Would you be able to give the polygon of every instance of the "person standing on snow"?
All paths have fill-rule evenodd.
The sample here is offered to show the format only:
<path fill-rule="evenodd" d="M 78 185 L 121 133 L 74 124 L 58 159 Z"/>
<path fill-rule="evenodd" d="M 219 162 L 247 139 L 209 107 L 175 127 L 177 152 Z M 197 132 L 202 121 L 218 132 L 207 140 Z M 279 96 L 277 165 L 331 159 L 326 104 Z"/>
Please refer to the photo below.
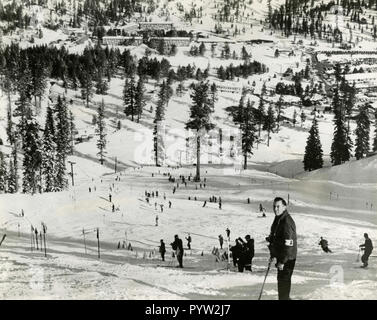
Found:
<path fill-rule="evenodd" d="M 222 235 L 219 235 L 218 238 L 219 238 L 220 248 L 223 249 L 223 239 Z"/>
<path fill-rule="evenodd" d="M 175 249 L 176 253 L 176 254 L 180 269 L 181 268 L 183 268 L 183 254 L 184 252 L 182 240 L 177 236 L 179 235 L 175 235 L 174 237 L 174 241 L 171 245 L 174 251 Z"/>
<path fill-rule="evenodd" d="M 192 239 L 189 233 L 187 238 L 186 236 L 187 244 L 187 246 L 190 251 L 191 249 L 191 245 Z"/>
<path fill-rule="evenodd" d="M 373 250 L 373 247 L 371 239 L 369 238 L 367 233 L 364 233 L 365 243 L 360 245 L 359 247 L 364 251 L 364 254 L 362 255 L 361 260 L 363 262 L 363 266 L 361 267 L 366 268 L 368 265 L 368 260 Z"/>
<path fill-rule="evenodd" d="M 166 250 L 164 241 L 163 240 L 162 238 L 160 241 L 159 251 L 161 255 L 162 261 L 165 261 L 165 258 L 164 258 Z"/>
<path fill-rule="evenodd" d="M 243 266 L 246 269 L 244 270 L 252 271 L 252 260 L 254 256 L 255 251 L 254 248 L 254 239 L 251 238 L 249 234 L 245 236 L 246 242 L 243 241 L 242 238 L 239 238 L 239 239 L 243 246 L 242 255 L 241 260 L 242 258 Z"/>
<path fill-rule="evenodd" d="M 278 294 L 279 300 L 290 300 L 291 280 L 295 265 L 297 253 L 297 238 L 295 222 L 287 210 L 287 206 L 286 202 L 283 198 L 275 197 L 273 204 L 273 209 L 275 216 L 271 229 L 270 235 L 266 239 L 269 243 L 268 247 L 270 251 L 270 259 L 276 258 L 277 261 L 276 266 L 278 270 L 277 276 L 278 288 Z"/>

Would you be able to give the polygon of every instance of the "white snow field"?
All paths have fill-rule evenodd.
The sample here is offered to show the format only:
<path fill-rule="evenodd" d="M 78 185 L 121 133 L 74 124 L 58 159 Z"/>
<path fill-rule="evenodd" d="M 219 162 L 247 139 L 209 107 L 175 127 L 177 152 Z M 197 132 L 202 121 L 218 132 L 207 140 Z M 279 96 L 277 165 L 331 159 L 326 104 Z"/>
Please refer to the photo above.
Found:
<path fill-rule="evenodd" d="M 195 189 L 194 182 L 180 185 L 176 192 L 172 193 L 173 184 L 164 173 L 168 172 L 167 168 L 148 167 L 130 168 L 116 174 L 88 160 L 72 157 L 75 162 L 75 185 L 65 192 L 36 195 L 1 195 L 1 232 L 7 234 L 0 251 L 2 283 L 0 297 L 4 299 L 210 299 L 257 299 L 269 257 L 265 240 L 272 222 L 271 201 L 276 196 L 290 197 L 289 210 L 296 222 L 298 237 L 298 258 L 293 278 L 292 299 L 376 299 L 376 277 L 375 258 L 371 256 L 370 267 L 365 270 L 359 268 L 360 262 L 356 262 L 358 246 L 363 241 L 363 232 L 368 232 L 373 240 L 376 235 L 376 209 L 369 206 L 375 200 L 376 184 L 360 180 L 360 188 L 351 188 L 336 179 L 341 168 L 345 176 L 352 174 L 347 165 L 323 174 L 318 172 L 315 179 L 289 179 L 253 169 L 241 172 L 231 167 L 205 166 L 202 171 L 207 180 L 206 187 Z M 226 270 L 226 261 L 216 262 L 215 256 L 211 254 L 213 247 L 218 247 L 217 235 L 224 235 L 227 227 L 231 230 L 231 239 L 249 234 L 255 239 L 256 256 L 253 261 L 253 273 L 239 273 L 231 266 L 230 272 Z M 175 269 L 176 260 L 171 258 L 170 243 L 176 233 L 183 239 L 189 232 L 193 239 L 191 251 L 187 250 L 184 259 L 184 269 Z M 44 252 L 30 249 L 30 224 L 39 229 L 42 221 L 47 225 L 47 259 Z M 276 271 L 274 267 L 267 279 L 263 299 L 277 299 Z M 202 208 L 203 200 L 212 195 L 221 196 L 223 204 L 221 211 L 214 202 Z M 157 251 L 160 239 L 164 239 L 168 249 L 166 261 L 162 262 Z M 325 254 L 318 245 L 319 236 L 325 236 L 334 254 Z M 193 172 L 195 168 L 168 169 L 175 177 Z M 152 198 L 149 205 L 144 199 L 144 191 L 159 190 L 159 197 Z M 363 160 L 371 175 L 376 169 L 376 158 Z M 267 218 L 259 218 L 259 202 L 267 208 Z M 133 251 L 116 247 L 119 241 L 132 244 Z M 95 228 L 100 230 L 100 260 L 97 256 L 97 242 Z M 112 212 L 108 196 L 110 192 L 117 211 Z M 83 229 L 91 233 L 86 233 L 87 254 L 84 247 Z M 159 215 L 159 224 L 155 226 L 155 215 Z M 172 203 L 172 209 L 167 208 L 169 199 Z M 160 204 L 164 204 L 164 212 L 160 212 Z M 23 208 L 25 215 L 20 217 Z M 251 203 L 246 203 L 249 196 Z M 154 201 L 158 204 L 156 211 Z"/>

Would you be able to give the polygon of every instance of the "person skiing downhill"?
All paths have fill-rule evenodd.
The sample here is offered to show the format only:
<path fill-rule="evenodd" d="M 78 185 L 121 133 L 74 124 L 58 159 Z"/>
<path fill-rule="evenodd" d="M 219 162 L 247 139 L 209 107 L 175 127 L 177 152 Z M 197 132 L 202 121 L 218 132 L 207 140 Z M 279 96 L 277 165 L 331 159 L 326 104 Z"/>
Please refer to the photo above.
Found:
<path fill-rule="evenodd" d="M 366 268 L 368 265 L 368 260 L 373 250 L 373 247 L 371 239 L 369 238 L 367 233 L 364 233 L 365 243 L 360 245 L 360 249 L 364 251 L 364 253 L 361 258 L 362 263 L 363 261 L 363 266 L 360 267 Z"/>
<path fill-rule="evenodd" d="M 328 253 L 332 253 L 333 252 L 329 249 L 328 245 L 328 241 L 322 237 L 320 237 L 320 240 L 318 244 L 319 244 L 324 252 Z"/>
<path fill-rule="evenodd" d="M 277 261 L 276 266 L 278 270 L 277 274 L 278 290 L 278 294 L 279 300 L 290 300 L 291 280 L 295 265 L 297 253 L 297 238 L 295 222 L 287 211 L 287 205 L 285 200 L 280 197 L 275 197 L 273 204 L 273 210 L 275 214 L 274 222 L 272 223 L 270 235 L 266 239 L 269 243 L 268 247 L 270 251 L 270 258 L 272 259 L 276 258 Z"/>

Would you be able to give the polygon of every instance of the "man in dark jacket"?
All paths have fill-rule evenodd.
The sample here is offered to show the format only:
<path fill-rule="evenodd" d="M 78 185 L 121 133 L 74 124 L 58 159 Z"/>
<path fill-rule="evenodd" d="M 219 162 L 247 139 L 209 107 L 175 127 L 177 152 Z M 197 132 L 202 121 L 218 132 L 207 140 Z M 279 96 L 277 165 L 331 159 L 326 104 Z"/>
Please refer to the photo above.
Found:
<path fill-rule="evenodd" d="M 181 268 L 183 268 L 183 253 L 184 253 L 182 240 L 177 236 L 179 235 L 175 235 L 174 237 L 175 239 L 173 243 L 171 243 L 172 248 L 176 251 L 176 254 L 180 269 Z"/>
<path fill-rule="evenodd" d="M 159 251 L 161 255 L 162 261 L 165 261 L 164 257 L 166 252 L 165 244 L 162 238 L 160 241 Z"/>
<path fill-rule="evenodd" d="M 328 253 L 332 253 L 333 252 L 329 249 L 328 245 L 328 241 L 322 237 L 321 236 L 319 244 L 324 252 Z"/>
<path fill-rule="evenodd" d="M 240 257 L 242 252 L 242 245 L 239 240 L 240 239 L 237 239 L 235 240 L 236 244 L 230 248 L 230 250 L 232 253 L 233 264 L 235 268 L 238 264 L 238 268 L 239 272 L 243 272 L 244 265 L 243 267 L 242 261 L 240 261 Z"/>
<path fill-rule="evenodd" d="M 252 260 L 254 256 L 254 239 L 251 239 L 250 235 L 247 235 L 245 236 L 246 242 L 241 239 L 243 238 L 239 238 L 239 239 L 242 244 L 242 258 L 241 256 L 242 262 L 243 267 L 244 265 L 245 270 L 252 271 Z"/>
<path fill-rule="evenodd" d="M 367 233 L 364 233 L 365 243 L 359 246 L 362 249 L 360 250 L 364 250 L 364 254 L 362 255 L 361 260 L 363 262 L 363 266 L 364 268 L 368 266 L 368 260 L 373 250 L 373 247 L 371 239 L 369 238 Z"/>
<path fill-rule="evenodd" d="M 270 236 L 265 239 L 270 242 L 269 246 L 271 258 L 276 258 L 277 260 L 276 266 L 278 270 L 277 279 L 279 300 L 290 300 L 291 279 L 296 261 L 297 251 L 297 239 L 295 222 L 294 221 L 288 212 L 286 206 L 287 206 L 286 201 L 282 198 L 278 197 L 274 199 L 273 208 L 275 214 L 275 218 L 271 227 Z"/>

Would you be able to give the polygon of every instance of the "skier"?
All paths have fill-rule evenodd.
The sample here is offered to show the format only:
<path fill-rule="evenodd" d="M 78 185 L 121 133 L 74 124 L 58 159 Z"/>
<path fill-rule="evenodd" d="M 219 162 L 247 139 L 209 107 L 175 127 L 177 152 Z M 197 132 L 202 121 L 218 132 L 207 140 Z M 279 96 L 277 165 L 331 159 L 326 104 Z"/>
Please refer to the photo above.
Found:
<path fill-rule="evenodd" d="M 163 206 L 165 205 L 161 204 L 160 205 L 160 209 L 162 213 L 163 211 Z"/>
<path fill-rule="evenodd" d="M 222 235 L 219 235 L 218 238 L 219 238 L 220 248 L 223 249 L 223 239 Z"/>
<path fill-rule="evenodd" d="M 158 226 L 158 221 L 159 219 L 157 214 L 155 219 L 156 223 L 155 226 Z"/>
<path fill-rule="evenodd" d="M 91 193 L 91 188 L 89 186 L 89 193 Z"/>
<path fill-rule="evenodd" d="M 226 232 L 228 240 L 230 239 L 230 231 L 228 227 L 226 230 Z"/>
<path fill-rule="evenodd" d="M 109 194 L 109 202 L 112 202 L 112 196 L 113 195 Z"/>
<path fill-rule="evenodd" d="M 296 260 L 297 252 L 297 239 L 295 222 L 294 221 L 288 212 L 286 207 L 287 205 L 285 200 L 280 197 L 275 197 L 273 204 L 273 208 L 275 215 L 274 221 L 273 221 L 270 234 L 266 239 L 269 243 L 268 247 L 270 251 L 270 259 L 276 258 L 277 260 L 276 266 L 278 270 L 277 276 L 279 300 L 290 300 L 291 280 Z"/>
<path fill-rule="evenodd" d="M 187 246 L 190 251 L 191 249 L 191 245 L 192 239 L 189 233 L 187 238 L 186 236 L 187 244 Z"/>
<path fill-rule="evenodd" d="M 176 251 L 176 254 L 180 269 L 181 268 L 183 268 L 183 253 L 184 253 L 182 241 L 183 240 L 179 239 L 178 235 L 175 235 L 174 238 L 175 238 L 173 243 L 171 243 L 172 248 Z"/>
<path fill-rule="evenodd" d="M 24 212 L 23 208 L 21 213 L 22 217 L 24 217 Z"/>
<path fill-rule="evenodd" d="M 320 241 L 319 244 L 324 252 L 328 253 L 332 253 L 332 252 L 328 247 L 328 242 L 325 238 L 324 240 L 323 237 L 320 237 Z"/>
<path fill-rule="evenodd" d="M 240 255 L 242 251 L 242 245 L 239 240 L 240 239 L 237 239 L 235 240 L 236 244 L 230 248 L 230 250 L 232 253 L 233 264 L 235 268 L 238 264 L 238 271 L 241 272 L 243 271 L 243 266 L 239 260 L 240 259 Z"/>
<path fill-rule="evenodd" d="M 207 203 L 207 201 L 205 200 L 202 207 L 205 207 Z"/>
<path fill-rule="evenodd" d="M 115 212 L 115 206 L 116 205 L 112 204 L 112 212 Z"/>
<path fill-rule="evenodd" d="M 166 250 L 164 241 L 163 240 L 162 238 L 160 241 L 159 251 L 161 255 L 162 261 L 165 261 L 164 257 L 165 255 Z"/>
<path fill-rule="evenodd" d="M 171 208 L 172 204 L 172 203 L 169 199 L 169 210 Z"/>
<path fill-rule="evenodd" d="M 367 233 L 364 233 L 365 243 L 360 245 L 361 250 L 364 250 L 364 254 L 362 255 L 361 260 L 363 262 L 363 266 L 360 267 L 366 268 L 368 265 L 368 260 L 373 250 L 373 247 L 371 239 L 369 238 Z"/>
<path fill-rule="evenodd" d="M 242 247 L 240 251 L 238 262 L 239 270 L 239 272 L 243 272 L 244 269 L 250 271 L 252 271 L 251 266 L 252 268 L 252 260 L 254 256 L 254 239 L 251 239 L 250 235 L 245 235 L 246 243 L 242 238 L 238 238 L 239 242 L 241 243 Z"/>
<path fill-rule="evenodd" d="M 222 204 L 223 203 L 219 202 L 219 207 L 220 211 L 222 208 Z"/>

